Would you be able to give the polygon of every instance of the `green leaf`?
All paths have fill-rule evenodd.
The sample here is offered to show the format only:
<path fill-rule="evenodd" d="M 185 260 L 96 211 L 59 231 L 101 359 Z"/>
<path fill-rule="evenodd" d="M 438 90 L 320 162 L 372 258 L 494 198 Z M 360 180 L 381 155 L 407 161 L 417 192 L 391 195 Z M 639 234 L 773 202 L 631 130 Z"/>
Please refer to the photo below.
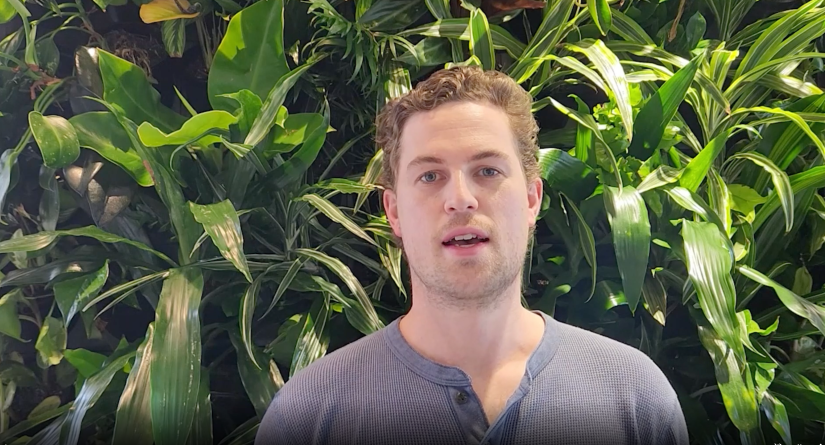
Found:
<path fill-rule="evenodd" d="M 807 190 L 825 187 L 825 166 L 818 166 L 809 168 L 802 172 L 793 175 L 789 177 L 793 194 L 797 195 Z M 767 221 L 780 206 L 780 202 L 775 191 L 769 195 L 769 196 L 757 213 L 753 225 L 754 231 L 756 231 Z"/>
<path fill-rule="evenodd" d="M 0 0 L 0 24 L 4 24 L 10 21 L 16 17 L 16 11 L 12 4 L 9 0 Z"/>
<path fill-rule="evenodd" d="M 21 290 L 17 288 L 0 297 L 0 333 L 15 339 L 22 341 L 21 336 L 21 324 L 18 315 L 17 305 L 18 299 L 22 297 Z"/>
<path fill-rule="evenodd" d="M 393 60 L 413 66 L 424 67 L 441 65 L 452 60 L 452 56 L 450 47 L 451 40 L 442 38 L 432 37 L 425 37 L 413 47 L 415 51 L 409 51 Z"/>
<path fill-rule="evenodd" d="M 727 412 L 731 420 L 740 431 L 750 431 L 758 426 L 758 414 L 753 380 L 745 362 L 732 352 L 730 346 L 700 314 L 694 314 L 701 343 L 707 351 L 713 361 L 717 383 Z M 709 230 L 717 230 L 713 227 L 708 225 Z"/>
<path fill-rule="evenodd" d="M 173 58 L 181 58 L 185 49 L 186 37 L 186 18 L 176 18 L 178 19 L 166 20 L 161 23 L 161 35 L 163 43 L 168 55 Z"/>
<path fill-rule="evenodd" d="M 319 195 L 315 194 L 307 194 L 300 197 L 300 200 L 307 202 L 316 208 L 333 221 L 339 223 L 352 233 L 362 239 L 373 245 L 377 246 L 376 242 L 359 226 L 343 213 L 338 207 Z"/>
<path fill-rule="evenodd" d="M 617 107 L 626 131 L 628 140 L 632 142 L 632 137 L 634 129 L 632 108 L 628 83 L 624 71 L 618 58 L 601 40 L 596 40 L 589 45 L 583 46 L 566 44 L 565 48 L 586 55 L 599 71 L 611 90 L 612 95 Z"/>
<path fill-rule="evenodd" d="M 119 107 L 128 118 L 135 122 L 149 122 L 164 131 L 172 131 L 182 125 L 185 118 L 160 103 L 160 94 L 150 84 L 143 70 L 137 66 L 127 61 L 98 48 L 98 62 L 103 82 L 103 99 L 110 104 Z"/>
<path fill-rule="evenodd" d="M 225 200 L 218 203 L 206 205 L 199 205 L 190 201 L 189 206 L 196 221 L 202 225 L 223 257 L 230 261 L 245 277 L 247 281 L 252 282 L 246 258 L 243 251 L 243 236 L 237 212 L 229 200 Z"/>
<path fill-rule="evenodd" d="M 785 215 L 785 221 L 786 233 L 791 231 L 794 221 L 794 195 L 788 175 L 780 169 L 769 159 L 760 153 L 752 152 L 738 153 L 731 156 L 728 160 L 741 159 L 746 159 L 760 166 L 771 175 L 775 192 L 779 198 Z"/>
<path fill-rule="evenodd" d="M 298 180 L 309 168 L 315 160 L 320 150 L 324 143 L 327 131 L 329 127 L 329 107 L 325 105 L 323 114 L 324 118 L 321 125 L 316 128 L 312 132 L 306 139 L 302 145 L 288 160 L 267 174 L 264 180 L 265 183 L 270 184 L 278 190 Z"/>
<path fill-rule="evenodd" d="M 612 237 L 618 265 L 626 298 L 632 313 L 635 313 L 641 294 L 647 268 L 651 239 L 650 223 L 646 206 L 639 192 L 629 186 L 619 189 L 605 185 L 604 192 L 604 200 L 608 218 L 612 231 Z"/>
<path fill-rule="evenodd" d="M 220 110 L 210 110 L 191 117 L 176 131 L 167 134 L 146 121 L 138 126 L 138 135 L 142 143 L 148 147 L 158 147 L 166 145 L 175 145 L 192 144 L 204 146 L 220 142 L 220 138 L 216 136 L 202 136 L 211 130 L 219 130 L 228 131 L 230 125 L 237 123 L 237 118 L 228 112 Z"/>
<path fill-rule="evenodd" d="M 752 222 L 754 220 L 755 212 L 755 207 L 765 202 L 767 199 L 759 194 L 754 190 L 747 186 L 739 184 L 729 184 L 728 187 L 732 200 L 732 204 L 731 208 L 745 216 L 745 219 Z"/>
<path fill-rule="evenodd" d="M 597 267 L 595 241 L 593 234 L 586 221 L 579 210 L 571 200 L 565 195 L 561 193 L 575 216 L 575 226 L 584 255 L 591 268 L 591 289 L 587 299 L 588 300 L 594 295 L 597 276 Z"/>
<path fill-rule="evenodd" d="M 55 300 L 62 314 L 65 325 L 68 327 L 72 319 L 77 312 L 81 311 L 84 306 L 99 293 L 108 278 L 109 270 L 108 258 L 102 267 L 97 271 L 92 273 L 56 283 L 54 287 Z"/>
<path fill-rule="evenodd" d="M 30 235 L 10 239 L 0 242 L 0 253 L 23 252 L 33 252 L 44 248 L 50 244 L 56 239 L 63 236 L 90 237 L 105 243 L 124 243 L 138 248 L 151 253 L 162 259 L 172 265 L 176 264 L 164 254 L 149 247 L 142 243 L 118 236 L 102 230 L 95 226 L 87 226 L 74 229 L 52 231 L 50 232 L 40 232 Z"/>
<path fill-rule="evenodd" d="M 187 445 L 194 445 L 209 444 L 213 443 L 212 406 L 208 371 L 205 367 L 201 373 L 194 418 L 186 444 Z"/>
<path fill-rule="evenodd" d="M 267 97 L 280 78 L 290 71 L 284 53 L 283 31 L 284 25 L 283 13 L 284 9 L 283 0 L 265 0 L 254 3 L 232 17 L 221 42 L 217 49 L 208 77 L 208 93 L 210 103 L 215 110 L 234 111 L 234 104 L 232 100 L 220 95 L 233 93 L 246 88 L 259 97 Z"/>
<path fill-rule="evenodd" d="M 329 256 L 322 252 L 310 249 L 300 248 L 295 250 L 296 253 L 309 259 L 317 261 L 327 267 L 341 279 L 355 296 L 360 308 L 363 312 L 370 327 L 373 331 L 377 331 L 383 327 L 383 323 L 379 319 L 374 307 L 365 291 L 358 280 L 347 266 L 338 259 Z"/>
<path fill-rule="evenodd" d="M 765 391 L 761 403 L 761 407 L 769 421 L 774 428 L 780 435 L 785 442 L 789 444 L 794 443 L 792 440 L 790 424 L 787 410 L 784 404 L 769 391 Z"/>
<path fill-rule="evenodd" d="M 744 265 L 739 265 L 736 269 L 745 276 L 760 284 L 773 288 L 779 298 L 786 307 L 792 312 L 801 317 L 805 318 L 821 332 L 825 335 L 825 307 L 820 306 L 805 299 L 796 294 L 775 281 L 756 270 Z"/>
<path fill-rule="evenodd" d="M 658 277 L 654 276 L 648 276 L 645 280 L 642 289 L 642 295 L 646 308 L 653 318 L 663 326 L 666 324 L 667 302 L 667 294 L 665 289 Z"/>
<path fill-rule="evenodd" d="M 539 149 L 538 162 L 541 174 L 547 186 L 558 190 L 578 201 L 585 199 L 591 194 L 598 184 L 596 176 L 590 168 L 581 161 L 562 150 L 553 148 Z"/>
<path fill-rule="evenodd" d="M 495 57 L 493 43 L 488 21 L 484 13 L 481 9 L 476 9 L 471 12 L 470 23 L 470 28 L 471 38 L 469 42 L 470 53 L 478 57 L 482 64 L 482 67 L 486 70 L 491 70 L 495 69 Z"/>
<path fill-rule="evenodd" d="M 707 28 L 707 23 L 703 15 L 697 11 L 689 20 L 686 29 L 687 48 L 691 49 L 696 48 L 697 45 L 703 38 Z"/>
<path fill-rule="evenodd" d="M 316 299 L 308 313 L 304 314 L 299 322 L 301 328 L 294 351 L 290 368 L 290 378 L 316 360 L 320 358 L 326 353 L 329 341 L 324 331 L 327 322 L 329 318 L 329 294 L 324 293 L 324 298 L 320 298 Z"/>
<path fill-rule="evenodd" d="M 72 408 L 68 413 L 62 425 L 60 433 L 61 444 L 77 444 L 80 434 L 83 420 L 88 410 L 94 406 L 109 384 L 117 371 L 122 369 L 134 353 L 130 353 L 121 356 L 114 360 L 100 371 L 86 380 L 74 401 Z"/>
<path fill-rule="evenodd" d="M 671 187 L 664 190 L 672 200 L 684 208 L 695 213 L 701 217 L 706 221 L 715 224 L 719 229 L 721 233 L 727 233 L 724 224 L 714 210 L 698 195 L 682 187 Z"/>
<path fill-rule="evenodd" d="M 116 418 L 113 435 L 113 443 L 128 443 L 136 445 L 152 445 L 153 441 L 152 430 L 152 420 L 150 406 L 150 370 L 153 353 L 153 347 L 154 323 L 150 323 L 143 341 L 138 348 L 135 359 L 119 401 L 116 413 Z"/>
<path fill-rule="evenodd" d="M 95 151 L 104 158 L 118 166 L 128 173 L 140 185 L 144 187 L 153 186 L 153 181 L 141 159 L 133 147 L 129 138 L 115 116 L 108 112 L 89 112 L 73 116 L 69 121 L 74 127 L 77 133 L 80 146 Z"/>
<path fill-rule="evenodd" d="M 301 144 L 324 124 L 324 118 L 322 114 L 316 113 L 297 113 L 288 116 L 281 125 L 276 125 L 272 130 L 273 138 L 271 144 L 265 148 L 263 154 L 264 158 L 269 159 L 280 153 L 284 153 L 292 151 L 295 147 Z M 319 129 L 326 130 L 326 128 Z"/>
<path fill-rule="evenodd" d="M 257 369 L 261 369 L 260 365 L 257 361 L 254 352 L 254 343 L 252 337 L 252 325 L 254 312 L 257 304 L 259 291 L 264 278 L 274 267 L 270 266 L 256 278 L 251 283 L 247 288 L 240 302 L 240 314 L 239 319 L 241 338 L 246 349 L 247 355 Z"/>
<path fill-rule="evenodd" d="M 729 241 L 716 225 L 710 223 L 682 220 L 682 234 L 684 241 L 685 261 L 692 284 L 697 293 L 699 303 L 703 313 L 718 334 L 736 354 L 735 359 L 744 361 L 744 352 L 743 345 L 747 338 L 741 326 L 735 310 L 736 296 L 733 280 L 731 274 L 733 263 L 733 253 L 729 246 Z"/>
<path fill-rule="evenodd" d="M 601 144 L 601 151 L 610 162 L 612 171 L 616 180 L 617 185 L 622 186 L 622 180 L 618 166 L 616 162 L 615 156 L 604 139 L 597 123 L 592 115 L 571 110 L 555 100 L 551 97 L 548 97 L 553 105 L 560 111 L 579 124 L 584 126 L 593 132 L 593 133 Z"/>
<path fill-rule="evenodd" d="M 644 179 L 641 184 L 637 188 L 637 192 L 641 193 L 661 187 L 661 186 L 673 183 L 680 179 L 684 171 L 683 169 L 678 169 L 665 165 L 661 165 L 648 175 Z"/>
<path fill-rule="evenodd" d="M 106 355 L 96 353 L 82 348 L 80 349 L 68 349 L 64 351 L 64 356 L 69 363 L 75 368 L 84 379 L 88 379 L 98 372 L 106 361 L 107 359 Z"/>
<path fill-rule="evenodd" d="M 43 322 L 34 348 L 39 352 L 39 360 L 44 364 L 51 366 L 59 364 L 63 357 L 63 352 L 66 347 L 67 335 L 65 327 L 59 319 L 52 317 L 46 317 Z"/>
<path fill-rule="evenodd" d="M 374 0 L 370 8 L 359 17 L 356 23 L 373 32 L 399 30 L 407 27 L 416 21 L 427 12 L 426 5 L 421 1 L 393 0 Z"/>
<path fill-rule="evenodd" d="M 64 118 L 60 116 L 44 116 L 39 112 L 33 111 L 29 113 L 29 125 L 43 157 L 43 164 L 51 168 L 60 168 L 70 164 L 76 160 L 80 155 L 78 137 L 73 126 Z"/>
<path fill-rule="evenodd" d="M 152 428 L 154 440 L 157 445 L 178 445 L 186 441 L 195 413 L 198 397 L 201 368 L 201 324 L 199 309 L 203 287 L 203 278 L 200 269 L 193 268 L 172 269 L 163 286 L 156 312 L 155 327 L 152 350 L 153 356 L 150 369 Z"/>
<path fill-rule="evenodd" d="M 260 113 L 255 119 L 249 132 L 244 141 L 244 144 L 254 146 L 262 141 L 275 123 L 275 118 L 285 99 L 288 92 L 297 82 L 300 77 L 320 59 L 314 59 L 290 71 L 279 78 L 263 103 Z"/>
<path fill-rule="evenodd" d="M 796 113 L 778 108 L 773 108 L 761 106 L 756 107 L 746 108 L 740 108 L 735 110 L 731 113 L 731 117 L 737 114 L 754 112 L 771 114 L 784 117 L 799 126 L 818 148 L 821 155 L 825 156 L 825 144 L 811 129 L 802 117 Z"/>
<path fill-rule="evenodd" d="M 606 36 L 612 26 L 612 20 L 611 11 L 607 0 L 587 0 L 587 5 L 592 19 L 603 36 Z"/>
<path fill-rule="evenodd" d="M 628 152 L 633 156 L 645 158 L 660 144 L 666 128 L 670 123 L 684 99 L 694 79 L 702 58 L 698 56 L 680 69 L 657 90 L 647 101 L 641 109 L 636 117 L 633 139 Z"/>
<path fill-rule="evenodd" d="M 431 37 L 441 37 L 466 41 L 470 40 L 471 36 L 469 32 L 469 18 L 456 18 L 454 19 L 441 19 L 435 22 L 399 32 L 397 36 L 402 37 L 413 35 L 421 35 Z M 492 39 L 495 49 L 505 50 L 515 59 L 519 59 L 521 54 L 525 49 L 525 45 L 503 28 L 497 25 L 490 25 L 490 29 L 492 34 Z M 571 6 L 574 2 L 570 1 Z"/>
<path fill-rule="evenodd" d="M 245 348 L 241 343 L 237 335 L 230 333 L 230 338 L 236 351 L 238 373 L 250 401 L 253 405 L 259 418 L 263 418 L 275 394 L 285 383 L 275 362 L 258 348 L 254 347 L 253 352 L 257 363 L 266 364 L 261 370 L 249 357 Z"/>
<path fill-rule="evenodd" d="M 711 166 L 720 153 L 724 152 L 725 145 L 730 136 L 731 129 L 727 129 L 713 139 L 686 165 L 683 173 L 679 181 L 681 186 L 690 191 L 695 193 L 701 184 Z"/>

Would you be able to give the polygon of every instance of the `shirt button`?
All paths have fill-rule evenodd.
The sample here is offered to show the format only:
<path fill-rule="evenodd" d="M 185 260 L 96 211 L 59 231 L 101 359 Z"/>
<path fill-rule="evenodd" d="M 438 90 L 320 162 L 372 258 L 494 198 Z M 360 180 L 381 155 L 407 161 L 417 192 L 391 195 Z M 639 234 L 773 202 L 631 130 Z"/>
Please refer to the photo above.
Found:
<path fill-rule="evenodd" d="M 455 399 L 458 404 L 464 404 L 468 402 L 469 398 L 467 393 L 463 391 L 460 391 L 455 395 Z"/>

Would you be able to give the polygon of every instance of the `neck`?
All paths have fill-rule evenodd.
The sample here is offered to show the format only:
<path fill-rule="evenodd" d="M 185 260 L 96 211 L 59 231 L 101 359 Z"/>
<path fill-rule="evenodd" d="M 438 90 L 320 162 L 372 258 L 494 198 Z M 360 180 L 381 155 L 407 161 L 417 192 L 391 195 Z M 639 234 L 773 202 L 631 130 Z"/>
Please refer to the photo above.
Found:
<path fill-rule="evenodd" d="M 414 298 L 411 310 L 399 320 L 399 329 L 411 347 L 427 358 L 443 365 L 458 367 L 471 375 L 484 375 L 516 360 L 526 360 L 538 344 L 544 332 L 544 322 L 539 315 L 521 306 L 520 282 L 516 280 L 495 303 L 481 307 L 465 307 L 437 304 L 444 299 L 428 294 L 424 286 L 417 285 L 413 279 Z"/>

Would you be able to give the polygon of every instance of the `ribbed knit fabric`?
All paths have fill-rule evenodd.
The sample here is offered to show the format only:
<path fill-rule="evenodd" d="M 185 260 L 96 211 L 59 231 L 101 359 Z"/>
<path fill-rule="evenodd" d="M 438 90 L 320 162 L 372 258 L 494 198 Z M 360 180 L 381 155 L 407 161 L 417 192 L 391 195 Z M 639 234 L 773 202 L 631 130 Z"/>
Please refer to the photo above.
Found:
<path fill-rule="evenodd" d="M 556 320 L 543 312 L 534 311 L 545 318 L 545 333 L 529 360 L 520 386 L 514 393 L 497 419 L 489 426 L 479 400 L 472 390 L 469 376 L 458 368 L 437 364 L 413 350 L 400 333 L 397 319 L 384 328 L 328 354 L 297 373 L 276 394 L 258 430 L 255 445 L 306 444 L 324 445 L 453 444 L 521 445 L 526 444 L 611 444 L 688 445 L 688 434 L 683 414 L 675 392 L 665 376 L 652 360 L 639 350 L 609 338 Z"/>

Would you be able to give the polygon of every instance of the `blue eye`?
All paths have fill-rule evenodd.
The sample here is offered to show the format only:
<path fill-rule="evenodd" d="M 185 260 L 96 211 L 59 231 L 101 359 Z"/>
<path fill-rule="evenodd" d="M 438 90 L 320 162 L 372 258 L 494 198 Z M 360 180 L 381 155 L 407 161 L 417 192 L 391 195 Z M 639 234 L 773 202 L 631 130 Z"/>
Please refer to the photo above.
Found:
<path fill-rule="evenodd" d="M 436 179 L 436 173 L 434 172 L 425 172 L 419 179 L 426 183 L 434 182 Z"/>
<path fill-rule="evenodd" d="M 498 174 L 499 173 L 497 169 L 491 168 L 482 168 L 481 171 L 482 176 L 494 176 Z"/>

